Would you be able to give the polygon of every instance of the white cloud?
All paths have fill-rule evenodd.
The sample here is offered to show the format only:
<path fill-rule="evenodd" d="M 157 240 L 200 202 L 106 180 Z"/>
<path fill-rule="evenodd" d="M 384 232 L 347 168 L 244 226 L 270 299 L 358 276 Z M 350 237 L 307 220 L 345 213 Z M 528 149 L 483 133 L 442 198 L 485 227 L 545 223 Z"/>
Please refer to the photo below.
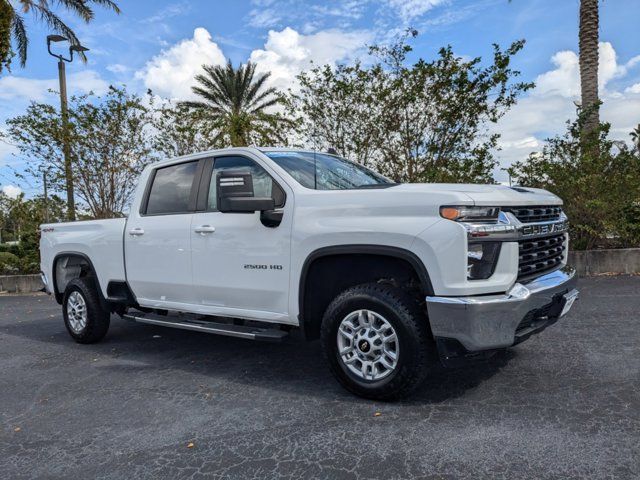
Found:
<path fill-rule="evenodd" d="M 116 74 L 127 73 L 130 69 L 130 68 L 124 65 L 120 64 L 110 64 L 105 68 L 109 71 Z"/>
<path fill-rule="evenodd" d="M 257 70 L 264 72 L 271 71 L 270 84 L 281 89 L 286 89 L 295 85 L 295 76 L 310 66 L 312 62 L 318 65 L 331 64 L 352 58 L 373 38 L 371 33 L 366 31 L 345 32 L 340 30 L 325 30 L 307 35 L 301 34 L 292 28 L 288 27 L 280 31 L 270 31 L 267 40 L 263 49 L 254 50 L 249 59 L 257 64 Z"/>
<path fill-rule="evenodd" d="M 538 76 L 535 81 L 536 87 L 534 94 L 539 95 L 558 94 L 565 97 L 572 97 L 580 95 L 579 59 L 578 54 L 572 51 L 559 51 L 550 59 L 556 68 Z M 599 88 L 602 94 L 606 86 L 611 80 L 622 77 L 627 74 L 628 70 L 640 61 L 640 56 L 632 58 L 627 64 L 620 65 L 617 61 L 617 55 L 611 43 L 602 41 L 599 45 L 599 65 L 598 72 Z"/>
<path fill-rule="evenodd" d="M 2 187 L 2 192 L 10 198 L 13 199 L 17 198 L 22 192 L 22 190 L 20 187 L 13 185 L 6 185 Z"/>
<path fill-rule="evenodd" d="M 210 64 L 219 65 L 224 64 L 226 60 L 219 46 L 213 41 L 209 32 L 204 28 L 195 28 L 192 39 L 183 40 L 154 57 L 146 64 L 144 68 L 136 73 L 135 77 L 142 80 L 146 87 L 163 96 L 182 99 L 192 97 L 191 88 L 194 82 L 193 77 L 200 72 L 203 64 Z"/>
<path fill-rule="evenodd" d="M 40 101 L 51 95 L 50 90 L 59 90 L 58 78 L 46 79 L 36 79 L 11 75 L 0 77 L 0 99 L 12 100 L 19 99 L 33 100 Z M 92 91 L 97 94 L 103 94 L 108 88 L 108 83 L 102 79 L 96 71 L 92 70 L 84 70 L 76 73 L 72 73 L 67 76 L 67 87 L 69 95 L 76 93 L 88 93 Z"/>
<path fill-rule="evenodd" d="M 407 23 L 414 19 L 423 15 L 423 14 L 437 6 L 447 3 L 447 0 L 386 0 L 387 5 L 396 11 L 398 16 L 406 23 Z"/>
<path fill-rule="evenodd" d="M 281 19 L 280 15 L 273 9 L 266 9 L 262 10 L 258 9 L 252 9 L 249 13 L 250 18 L 249 23 L 252 27 L 259 28 L 267 28 L 275 26 Z"/>
<path fill-rule="evenodd" d="M 640 83 L 637 83 L 625 89 L 625 93 L 635 93 L 640 94 Z"/>
<path fill-rule="evenodd" d="M 141 21 L 141 23 L 155 23 L 162 22 L 170 18 L 186 14 L 191 10 L 191 5 L 186 1 L 170 4 L 163 8 L 162 8 L 152 15 L 148 17 Z"/>
<path fill-rule="evenodd" d="M 578 55 L 572 51 L 562 51 L 554 54 L 551 60 L 555 68 L 541 74 L 535 79 L 536 87 L 530 94 L 519 101 L 500 121 L 494 130 L 501 134 L 499 159 L 503 168 L 516 161 L 525 159 L 529 153 L 542 149 L 544 139 L 565 132 L 567 120 L 576 118 L 576 105 L 580 100 L 580 85 Z M 633 85 L 622 91 L 616 90 L 611 80 L 623 79 L 640 61 L 640 55 L 623 64 L 618 63 L 617 55 L 611 43 L 602 42 L 599 47 L 600 60 L 599 69 L 599 83 L 600 97 L 603 102 L 601 109 L 601 120 L 612 124 L 611 135 L 613 139 L 629 140 L 629 133 L 639 121 L 640 103 L 640 84 Z M 496 170 L 495 175 L 497 180 L 503 180 L 506 174 Z"/>
<path fill-rule="evenodd" d="M 373 38 L 372 34 L 366 31 L 347 32 L 335 29 L 320 31 L 306 35 L 302 34 L 289 27 L 280 31 L 270 30 L 264 48 L 253 50 L 248 59 L 256 63 L 258 72 L 271 71 L 270 85 L 284 90 L 295 84 L 295 76 L 310 66 L 311 62 L 318 64 L 333 64 L 353 57 Z M 148 62 L 142 70 L 136 72 L 135 77 L 160 96 L 183 99 L 193 98 L 192 89 L 194 76 L 201 71 L 202 64 L 212 64 L 221 65 L 227 62 L 223 52 L 205 28 L 195 28 L 193 39 L 184 40 L 163 51 Z"/>
<path fill-rule="evenodd" d="M 323 5 L 316 5 L 312 6 L 312 10 L 316 13 L 323 16 L 331 16 L 352 19 L 358 19 L 362 17 L 365 3 L 359 0 L 352 0 L 341 3 L 337 6 Z"/>

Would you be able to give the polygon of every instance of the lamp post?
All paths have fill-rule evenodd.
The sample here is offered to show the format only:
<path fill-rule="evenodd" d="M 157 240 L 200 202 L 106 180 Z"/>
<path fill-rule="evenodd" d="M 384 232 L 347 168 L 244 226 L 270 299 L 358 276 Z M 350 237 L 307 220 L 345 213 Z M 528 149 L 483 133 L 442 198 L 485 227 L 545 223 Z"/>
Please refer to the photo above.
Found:
<path fill-rule="evenodd" d="M 66 83 L 65 62 L 72 62 L 74 52 L 83 52 L 88 51 L 88 48 L 78 45 L 70 45 L 69 50 L 69 58 L 64 57 L 62 54 L 54 54 L 51 50 L 51 42 L 57 42 L 68 41 L 68 39 L 60 35 L 47 35 L 47 48 L 50 55 L 58 59 L 58 68 L 60 91 L 61 115 L 63 134 L 63 147 L 64 165 L 67 199 L 67 216 L 69 221 L 76 221 L 75 210 L 74 190 L 69 139 L 68 128 L 68 119 L 67 100 Z"/>

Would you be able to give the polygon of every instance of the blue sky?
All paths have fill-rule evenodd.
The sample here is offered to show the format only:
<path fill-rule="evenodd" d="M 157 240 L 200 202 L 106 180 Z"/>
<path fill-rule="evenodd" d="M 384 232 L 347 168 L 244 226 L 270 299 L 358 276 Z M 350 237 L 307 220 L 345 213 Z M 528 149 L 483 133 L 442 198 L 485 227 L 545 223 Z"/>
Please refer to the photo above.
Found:
<path fill-rule="evenodd" d="M 499 157 L 504 166 L 540 148 L 543 139 L 564 129 L 564 122 L 573 115 L 579 87 L 577 62 L 579 0 L 428 0 L 328 1 L 302 0 L 182 0 L 133 1 L 120 0 L 121 16 L 98 8 L 94 23 L 84 25 L 66 16 L 83 43 L 91 49 L 88 64 L 75 62 L 67 68 L 71 93 L 93 90 L 100 94 L 110 83 L 125 84 L 131 89 L 142 92 L 149 88 L 159 95 L 178 98 L 189 97 L 191 79 L 202 63 L 219 63 L 228 58 L 237 63 L 253 59 L 264 69 L 273 71 L 273 85 L 283 88 L 291 86 L 296 74 L 311 62 L 332 63 L 362 57 L 368 44 L 384 41 L 408 26 L 418 29 L 421 35 L 413 42 L 415 55 L 430 60 L 441 46 L 450 44 L 457 54 L 470 57 L 490 55 L 492 42 L 505 46 L 517 39 L 526 38 L 526 47 L 517 57 L 515 67 L 522 71 L 523 80 L 538 82 L 537 88 L 520 101 L 495 129 L 503 135 Z M 640 122 L 640 2 L 633 0 L 608 0 L 601 3 L 601 94 L 604 101 L 603 118 L 613 123 L 613 136 L 628 140 L 629 130 Z M 58 102 L 46 89 L 57 87 L 55 60 L 46 53 L 45 37 L 49 32 L 41 25 L 29 19 L 30 44 L 28 66 L 22 70 L 16 63 L 11 73 L 0 76 L 0 129 L 8 117 L 22 112 L 30 100 Z M 11 146 L 0 143 L 0 186 L 17 185 L 11 169 L 20 167 L 23 161 Z M 496 170 L 497 180 L 505 180 L 503 171 Z M 28 193 L 37 186 L 23 184 Z"/>

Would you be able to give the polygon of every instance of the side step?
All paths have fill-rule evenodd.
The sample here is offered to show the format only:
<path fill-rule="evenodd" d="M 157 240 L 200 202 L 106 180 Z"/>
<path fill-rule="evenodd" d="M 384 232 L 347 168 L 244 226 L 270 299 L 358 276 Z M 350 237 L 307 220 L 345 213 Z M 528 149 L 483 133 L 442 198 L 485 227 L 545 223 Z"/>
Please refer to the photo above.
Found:
<path fill-rule="evenodd" d="M 169 316 L 161 316 L 143 313 L 136 313 L 134 314 L 125 314 L 123 318 L 142 323 L 181 329 L 208 333 L 254 340 L 274 342 L 282 341 L 288 334 L 288 332 L 274 328 L 267 328 L 233 324 L 202 320 L 187 315 Z"/>

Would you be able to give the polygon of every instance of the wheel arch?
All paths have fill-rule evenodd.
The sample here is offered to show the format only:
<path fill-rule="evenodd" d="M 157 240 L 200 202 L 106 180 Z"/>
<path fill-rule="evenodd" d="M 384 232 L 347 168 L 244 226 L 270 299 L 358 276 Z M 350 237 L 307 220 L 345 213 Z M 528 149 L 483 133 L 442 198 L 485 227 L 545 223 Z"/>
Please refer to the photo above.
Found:
<path fill-rule="evenodd" d="M 332 298 L 341 291 L 356 284 L 377 281 L 385 277 L 384 272 L 409 276 L 411 280 L 417 281 L 419 290 L 421 296 L 433 295 L 433 287 L 426 267 L 416 254 L 406 249 L 392 246 L 359 244 L 346 244 L 319 248 L 310 253 L 304 261 L 299 281 L 298 300 L 298 317 L 300 326 L 308 340 L 318 338 L 323 314 Z M 314 290 L 312 295 L 311 289 L 318 286 L 320 278 L 329 270 L 336 267 L 338 263 L 343 264 L 325 280 L 333 280 L 330 288 L 321 287 L 320 291 Z M 361 272 L 355 271 L 361 268 Z"/>
<path fill-rule="evenodd" d="M 62 305 L 65 287 L 72 279 L 79 278 L 88 274 L 93 274 L 101 304 L 106 305 L 106 303 L 101 288 L 96 270 L 90 258 L 85 253 L 74 251 L 67 251 L 63 252 L 59 252 L 54 258 L 52 262 L 52 279 L 53 293 L 57 302 Z M 62 267 L 65 271 L 59 271 L 58 262 L 68 258 L 66 266 Z M 64 273 L 64 278 L 60 278 L 59 273 Z M 68 267 L 79 267 L 72 269 L 67 271 Z M 84 266 L 89 267 L 85 269 L 81 268 Z M 74 263 L 69 264 L 70 260 Z"/>

